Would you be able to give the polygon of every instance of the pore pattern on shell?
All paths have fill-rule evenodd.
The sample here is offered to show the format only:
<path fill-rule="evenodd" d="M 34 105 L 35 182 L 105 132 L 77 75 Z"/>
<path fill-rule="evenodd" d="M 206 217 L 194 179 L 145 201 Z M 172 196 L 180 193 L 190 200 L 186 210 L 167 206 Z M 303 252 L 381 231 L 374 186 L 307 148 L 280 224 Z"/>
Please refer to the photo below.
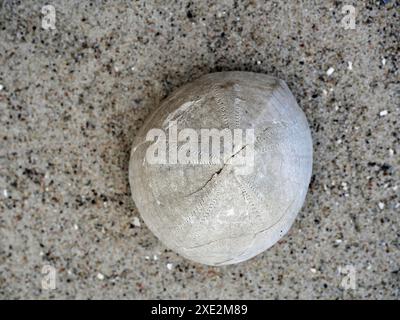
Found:
<path fill-rule="evenodd" d="M 306 118 L 286 85 L 283 81 L 266 75 L 246 72 L 222 72 L 207 75 L 178 89 L 163 101 L 145 122 L 134 143 L 131 154 L 129 177 L 133 198 L 146 224 L 165 245 L 189 259 L 211 265 L 231 264 L 246 260 L 269 248 L 288 231 L 304 201 L 311 175 L 312 163 L 312 141 Z M 230 161 L 240 154 L 244 154 L 248 146 L 244 145 L 235 146 L 234 152 L 221 164 L 210 163 L 196 164 L 149 164 L 146 160 L 146 151 L 151 142 L 146 141 L 146 134 L 152 127 L 168 131 L 171 121 L 175 121 L 178 130 L 192 128 L 199 132 L 203 128 L 230 129 L 254 129 L 255 134 L 254 149 L 254 167 L 251 173 L 244 175 L 237 173 Z"/>

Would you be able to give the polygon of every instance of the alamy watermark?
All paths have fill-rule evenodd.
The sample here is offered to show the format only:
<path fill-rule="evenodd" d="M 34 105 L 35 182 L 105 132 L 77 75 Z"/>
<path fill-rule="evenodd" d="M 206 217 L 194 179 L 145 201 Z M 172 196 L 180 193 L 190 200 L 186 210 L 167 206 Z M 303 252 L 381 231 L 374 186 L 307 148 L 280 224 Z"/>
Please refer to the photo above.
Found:
<path fill-rule="evenodd" d="M 355 29 L 356 27 L 356 10 L 354 6 L 350 5 L 344 5 L 341 10 L 342 14 L 345 14 L 341 21 L 342 26 L 347 30 L 350 29 Z"/>
<path fill-rule="evenodd" d="M 348 290 L 350 289 L 355 290 L 356 288 L 356 268 L 352 265 L 345 265 L 347 266 L 339 267 L 338 270 L 339 274 L 343 275 L 343 277 L 340 285 L 343 289 Z"/>
<path fill-rule="evenodd" d="M 41 283 L 41 286 L 43 290 L 55 290 L 56 288 L 56 270 L 53 266 L 49 265 L 44 265 L 42 268 L 41 272 L 43 275 Z"/>
<path fill-rule="evenodd" d="M 254 129 L 227 129 L 204 128 L 200 129 L 186 128 L 178 130 L 176 121 L 170 121 L 167 126 L 167 130 L 156 128 L 151 129 L 147 132 L 146 141 L 153 142 L 146 150 L 146 160 L 149 164 L 168 165 L 180 164 L 183 165 L 223 165 L 228 164 L 234 166 L 237 174 L 248 174 L 252 172 L 254 164 L 254 148 L 255 138 Z"/>
<path fill-rule="evenodd" d="M 56 22 L 56 11 L 53 5 L 46 5 L 42 7 L 41 11 L 44 16 L 43 15 L 42 22 L 42 28 L 45 30 L 50 30 L 48 29 L 55 30 L 56 28 L 55 24 Z"/>

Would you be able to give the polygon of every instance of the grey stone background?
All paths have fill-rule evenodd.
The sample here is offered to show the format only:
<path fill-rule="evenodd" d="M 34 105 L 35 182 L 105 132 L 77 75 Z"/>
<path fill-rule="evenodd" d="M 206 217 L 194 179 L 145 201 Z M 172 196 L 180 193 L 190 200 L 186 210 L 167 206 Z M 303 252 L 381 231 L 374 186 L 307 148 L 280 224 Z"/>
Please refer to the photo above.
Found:
<path fill-rule="evenodd" d="M 287 298 L 347 299 L 354 298 L 400 299 L 400 270 L 399 79 L 399 3 L 374 1 L 97 1 L 50 1 L 0 1 L 0 298 L 89 298 L 178 299 L 199 298 L 264 299 Z M 166 248 L 154 237 L 141 220 L 130 195 L 127 170 L 131 142 L 144 119 L 163 97 L 179 86 L 206 73 L 221 70 L 247 70 L 275 75 L 286 81 L 306 114 L 311 127 L 314 143 L 313 176 L 306 202 L 289 234 L 268 251 L 245 263 L 223 267 L 208 267 L 185 260 Z M 43 4 L 52 4 L 56 10 L 56 30 L 41 29 Z M 43 290 L 41 286 L 43 265 L 53 266 L 57 272 L 56 290 Z M 341 23 L 345 3 L 356 6 L 356 30 L 346 30 Z M 344 276 L 337 268 L 352 265 L 356 273 L 356 288 L 347 290 L 340 285 Z M 327 70 L 331 67 L 336 70 L 328 77 Z"/>

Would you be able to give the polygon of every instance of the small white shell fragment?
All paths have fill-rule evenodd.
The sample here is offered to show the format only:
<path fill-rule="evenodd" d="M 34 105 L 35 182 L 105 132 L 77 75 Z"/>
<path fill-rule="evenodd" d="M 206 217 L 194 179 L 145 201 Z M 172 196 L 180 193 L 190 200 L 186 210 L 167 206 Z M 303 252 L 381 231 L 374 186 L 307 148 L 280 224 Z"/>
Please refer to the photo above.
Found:
<path fill-rule="evenodd" d="M 98 279 L 100 280 L 104 280 L 104 275 L 102 273 L 98 273 L 97 276 Z"/>
<path fill-rule="evenodd" d="M 348 70 L 352 70 L 353 69 L 353 65 L 351 61 L 348 61 Z"/>
<path fill-rule="evenodd" d="M 335 70 L 333 67 L 331 67 L 327 70 L 326 74 L 329 76 L 333 74 Z"/>
<path fill-rule="evenodd" d="M 312 139 L 307 119 L 284 81 L 262 74 L 247 72 L 220 72 L 206 75 L 178 89 L 163 101 L 146 120 L 133 143 L 129 167 L 129 179 L 133 199 L 144 222 L 162 243 L 184 257 L 200 263 L 217 266 L 238 263 L 249 259 L 261 253 L 273 245 L 288 232 L 305 200 L 312 171 Z M 168 154 L 169 163 L 151 164 L 146 157 L 149 147 L 159 146 L 157 142 L 145 140 L 151 129 L 157 129 L 167 136 L 168 151 L 181 140 L 175 137 L 168 138 L 171 132 L 192 129 L 197 133 L 204 129 L 214 129 L 231 132 L 241 128 L 244 142 L 247 130 L 254 130 L 254 143 L 235 143 L 229 154 L 223 156 L 223 162 L 212 163 L 212 159 L 205 163 L 190 164 L 177 162 L 174 153 Z M 234 164 L 235 157 L 245 154 L 252 147 L 255 151 L 249 173 L 240 174 Z M 199 158 L 205 151 L 201 149 L 190 153 Z"/>
<path fill-rule="evenodd" d="M 386 64 L 386 59 L 384 58 L 383 57 L 381 61 L 383 66 L 387 65 Z"/>
<path fill-rule="evenodd" d="M 386 110 L 382 110 L 384 111 L 380 111 L 379 115 L 382 117 L 387 115 L 388 113 L 388 111 Z"/>
<path fill-rule="evenodd" d="M 173 268 L 173 264 L 171 263 L 167 263 L 167 265 L 166 265 L 168 270 L 172 270 Z"/>
<path fill-rule="evenodd" d="M 1 83 L 0 86 L 0 91 L 2 91 L 4 87 Z"/>
<path fill-rule="evenodd" d="M 133 220 L 133 225 L 136 227 L 141 227 L 141 225 L 140 221 L 138 217 L 134 217 Z"/>
<path fill-rule="evenodd" d="M 385 208 L 385 204 L 383 202 L 379 202 L 378 205 L 379 209 L 382 210 Z"/>

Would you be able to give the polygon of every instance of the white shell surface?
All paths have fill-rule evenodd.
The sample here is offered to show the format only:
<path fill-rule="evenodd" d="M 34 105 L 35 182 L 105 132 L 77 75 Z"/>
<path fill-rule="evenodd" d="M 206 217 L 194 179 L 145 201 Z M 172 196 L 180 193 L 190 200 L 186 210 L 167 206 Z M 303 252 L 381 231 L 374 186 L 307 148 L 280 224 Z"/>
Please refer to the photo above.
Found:
<path fill-rule="evenodd" d="M 312 173 L 312 140 L 307 120 L 284 81 L 262 74 L 246 72 L 221 72 L 206 75 L 197 80 L 178 89 L 162 102 L 160 106 L 149 116 L 136 138 L 132 148 L 129 170 L 129 177 L 133 199 L 143 219 L 152 232 L 168 247 L 183 256 L 194 261 L 210 265 L 221 265 L 237 263 L 251 258 L 272 246 L 289 230 L 304 202 Z M 254 129 L 255 136 L 254 151 L 254 166 L 252 172 L 244 175 L 238 173 L 229 161 L 219 164 L 153 164 L 146 162 L 146 150 L 152 142 L 146 141 L 146 133 L 153 128 L 159 128 L 167 132 L 171 121 L 175 121 L 178 131 L 187 128 L 199 130 L 206 128 L 227 129 Z"/>

